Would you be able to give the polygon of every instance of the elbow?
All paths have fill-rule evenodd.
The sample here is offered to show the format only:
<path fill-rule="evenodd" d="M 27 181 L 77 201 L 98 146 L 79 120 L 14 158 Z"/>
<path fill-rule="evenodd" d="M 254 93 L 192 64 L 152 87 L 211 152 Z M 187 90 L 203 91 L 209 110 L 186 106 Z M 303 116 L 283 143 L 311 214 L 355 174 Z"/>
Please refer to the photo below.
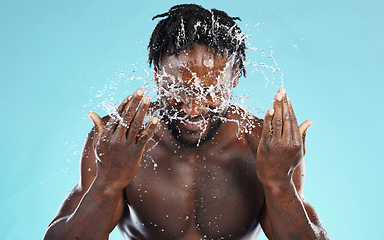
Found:
<path fill-rule="evenodd" d="M 56 227 L 54 226 L 50 226 L 47 230 L 44 236 L 43 240 L 79 240 L 80 238 L 74 235 L 70 236 L 68 236 L 62 232 L 58 231 Z"/>
<path fill-rule="evenodd" d="M 316 236 L 318 236 L 314 239 L 319 240 L 331 240 L 330 236 L 328 234 L 323 227 L 318 227 L 316 230 Z"/>
<path fill-rule="evenodd" d="M 62 219 L 57 220 L 50 223 L 46 232 L 45 233 L 43 240 L 54 240 L 69 239 L 69 238 L 65 236 L 63 229 L 66 226 L 62 225 L 65 223 L 65 219 L 62 218 Z M 75 239 L 77 238 L 72 238 Z"/>
<path fill-rule="evenodd" d="M 45 233 L 43 240 L 47 240 L 62 239 L 60 235 L 56 230 L 55 232 L 55 227 L 51 225 L 50 225 Z"/>
<path fill-rule="evenodd" d="M 324 233 L 321 233 L 321 235 L 319 239 L 322 240 L 331 240 L 330 236 L 324 231 Z"/>

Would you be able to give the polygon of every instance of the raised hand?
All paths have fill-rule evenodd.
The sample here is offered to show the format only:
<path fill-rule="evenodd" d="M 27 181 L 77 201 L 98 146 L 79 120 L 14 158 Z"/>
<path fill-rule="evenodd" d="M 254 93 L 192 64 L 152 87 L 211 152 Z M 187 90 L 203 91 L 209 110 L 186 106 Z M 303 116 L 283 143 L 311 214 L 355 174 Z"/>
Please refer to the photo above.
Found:
<path fill-rule="evenodd" d="M 144 91 L 139 88 L 134 94 L 127 97 L 121 104 L 113 115 L 105 125 L 100 116 L 92 112 L 89 115 L 95 125 L 96 130 L 96 134 L 94 138 L 94 149 L 97 160 L 97 174 L 96 179 L 103 182 L 107 187 L 120 189 L 125 188 L 130 182 L 138 171 L 145 145 L 155 130 L 159 120 L 155 117 L 149 122 L 145 129 L 141 131 L 144 118 L 147 112 L 150 102 L 149 97 L 143 97 Z"/>
<path fill-rule="evenodd" d="M 263 127 L 261 139 L 258 147 L 256 160 L 257 162 L 257 173 L 262 184 L 273 188 L 277 187 L 278 188 L 289 186 L 293 172 L 302 160 L 305 153 L 304 140 L 306 130 L 307 130 L 312 123 L 309 119 L 303 123 L 299 127 L 292 106 L 292 104 L 286 93 L 285 89 L 281 88 L 275 96 L 273 109 L 269 109 L 265 117 Z"/>

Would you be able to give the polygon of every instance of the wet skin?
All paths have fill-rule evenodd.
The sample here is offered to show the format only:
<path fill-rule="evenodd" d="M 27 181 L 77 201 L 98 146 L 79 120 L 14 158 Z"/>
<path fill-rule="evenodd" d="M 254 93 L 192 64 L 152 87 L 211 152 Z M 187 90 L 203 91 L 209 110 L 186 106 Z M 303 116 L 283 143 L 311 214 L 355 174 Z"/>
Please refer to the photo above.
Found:
<path fill-rule="evenodd" d="M 228 239 L 239 239 L 244 236 L 255 227 L 263 204 L 263 190 L 256 174 L 255 152 L 245 138 L 238 140 L 238 125 L 233 122 L 223 123 L 211 139 L 203 145 L 196 148 L 186 147 L 178 141 L 170 134 L 166 125 L 160 122 L 159 131 L 155 133 L 153 140 L 148 143 L 146 148 L 151 150 L 144 153 L 140 169 L 133 180 L 125 189 L 126 197 L 131 210 L 135 212 L 140 221 L 136 223 L 127 210 L 119 226 L 126 231 L 133 233 L 137 239 L 199 239 L 206 235 L 208 239 L 217 239 L 221 237 Z M 240 116 L 232 109 L 227 113 L 227 118 L 240 120 Z M 156 143 L 156 147 L 152 148 Z"/>
<path fill-rule="evenodd" d="M 89 135 L 84 148 L 81 166 L 81 180 L 64 202 L 46 234 L 46 239 L 53 239 L 58 236 L 64 239 L 105 239 L 117 224 L 125 236 L 131 239 L 243 239 L 252 235 L 261 222 L 264 231 L 270 239 L 301 239 L 327 239 L 316 212 L 302 197 L 304 148 L 302 135 L 311 123 L 307 122 L 298 127 L 292 107 L 284 89 L 280 89 L 275 98 L 274 108 L 268 111 L 263 121 L 245 113 L 240 109 L 225 104 L 231 95 L 226 90 L 236 86 L 238 79 L 236 68 L 228 67 L 228 57 L 216 53 L 208 47 L 196 44 L 193 49 L 188 49 L 176 56 L 167 56 L 162 59 L 161 69 L 155 69 L 155 78 L 159 86 L 160 101 L 151 104 L 141 89 L 125 99 L 117 111 L 122 118 L 108 117 L 101 119 L 95 112 L 89 115 L 96 125 Z M 166 113 L 162 119 L 154 118 L 143 127 L 144 116 L 159 109 Z M 175 87 L 182 88 L 177 98 L 166 94 Z M 218 98 L 210 91 L 203 92 L 213 85 Z M 167 117 L 167 113 L 176 113 L 177 119 Z M 240 131 L 239 126 L 246 126 L 247 131 Z M 219 117 L 225 117 L 228 121 L 222 121 Z M 207 64 L 211 59 L 215 64 Z"/>

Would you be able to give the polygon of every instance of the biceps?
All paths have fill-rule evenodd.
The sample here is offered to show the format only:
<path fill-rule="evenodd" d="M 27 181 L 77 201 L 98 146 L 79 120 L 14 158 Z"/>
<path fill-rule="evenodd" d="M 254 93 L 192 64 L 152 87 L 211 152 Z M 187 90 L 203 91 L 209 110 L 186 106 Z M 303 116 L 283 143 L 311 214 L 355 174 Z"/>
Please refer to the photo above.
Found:
<path fill-rule="evenodd" d="M 74 212 L 82 198 L 84 194 L 79 186 L 79 184 L 78 183 L 66 197 L 59 208 L 58 212 L 57 212 L 56 216 L 50 224 L 50 225 L 59 219 L 70 215 Z"/>
<path fill-rule="evenodd" d="M 97 166 L 96 165 L 96 159 L 92 147 L 93 133 L 93 129 L 89 134 L 86 140 L 82 151 L 80 169 L 81 174 L 79 183 L 76 185 L 66 197 L 62 203 L 52 223 L 61 218 L 71 215 L 75 211 L 81 200 L 91 185 L 96 175 Z"/>

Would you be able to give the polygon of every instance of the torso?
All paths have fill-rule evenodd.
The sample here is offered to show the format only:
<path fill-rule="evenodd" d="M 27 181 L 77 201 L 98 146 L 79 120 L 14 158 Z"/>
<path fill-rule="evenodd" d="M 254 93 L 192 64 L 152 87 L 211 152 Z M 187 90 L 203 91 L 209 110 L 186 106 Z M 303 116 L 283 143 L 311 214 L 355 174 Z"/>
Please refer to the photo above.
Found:
<path fill-rule="evenodd" d="M 256 152 L 261 127 L 257 124 L 259 120 L 253 119 L 254 127 L 251 134 L 238 131 L 238 123 L 229 121 L 222 124 L 213 138 L 201 146 L 194 148 L 188 148 L 183 146 L 171 136 L 163 122 L 159 127 L 159 129 L 148 143 L 144 152 L 140 168 L 137 174 L 130 184 L 125 188 L 126 206 L 123 217 L 119 224 L 120 229 L 131 239 L 242 239 L 251 234 L 258 224 L 258 217 L 264 202 L 264 194 L 260 183 L 257 177 L 255 164 Z M 230 111 L 227 117 L 242 121 L 239 114 Z"/>

